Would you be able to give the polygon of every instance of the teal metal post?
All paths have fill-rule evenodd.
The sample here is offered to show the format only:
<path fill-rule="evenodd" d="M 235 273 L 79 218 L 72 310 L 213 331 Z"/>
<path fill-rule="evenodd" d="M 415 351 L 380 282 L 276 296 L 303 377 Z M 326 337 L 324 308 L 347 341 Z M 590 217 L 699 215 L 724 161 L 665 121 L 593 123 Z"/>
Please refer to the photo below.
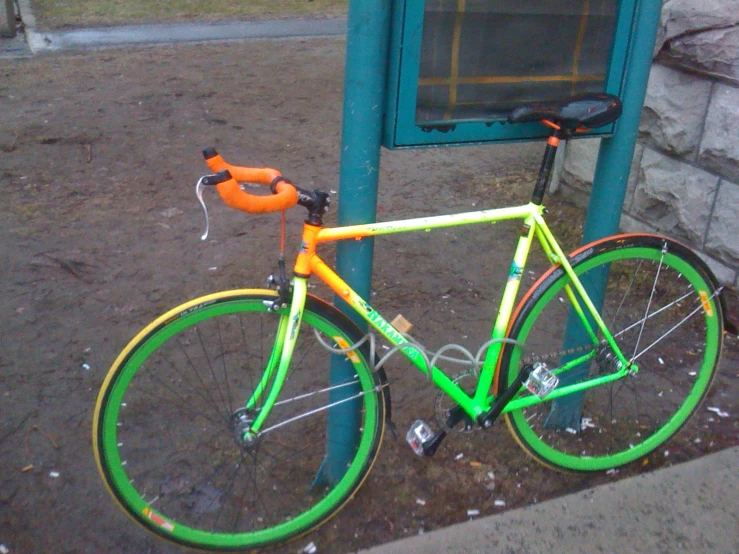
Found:
<path fill-rule="evenodd" d="M 640 118 L 646 92 L 662 5 L 662 0 L 640 0 L 636 7 L 636 14 L 622 90 L 623 113 L 618 122 L 613 136 L 602 140 L 583 233 L 583 244 L 614 234 L 618 229 L 637 137 Z M 556 399 L 552 403 L 552 410 L 547 421 L 547 426 L 579 429 L 584 392 Z M 567 324 L 565 350 L 587 341 L 578 318 L 571 314 Z M 595 285 L 591 284 L 587 293 L 595 299 L 601 298 L 607 276 L 602 274 Z M 575 368 L 562 380 L 563 384 L 578 381 L 581 376 Z"/>
<path fill-rule="evenodd" d="M 377 193 L 389 47 L 391 0 L 349 0 L 348 17 L 339 191 L 338 224 L 343 225 L 369 223 L 376 221 Z M 356 447 L 358 437 L 356 433 L 360 423 L 360 400 L 345 402 L 329 410 L 327 434 L 327 454 L 317 481 L 335 483 L 343 475 Z M 336 272 L 365 299 L 370 296 L 374 245 L 372 238 L 358 241 L 342 241 L 337 246 Z M 330 383 L 336 384 L 354 380 L 352 365 L 343 357 L 333 356 L 330 372 Z M 331 392 L 330 401 L 334 402 L 357 393 L 344 388 Z M 344 310 L 365 330 L 366 323 L 349 310 Z M 337 296 L 336 303 L 342 309 L 345 305 Z"/>

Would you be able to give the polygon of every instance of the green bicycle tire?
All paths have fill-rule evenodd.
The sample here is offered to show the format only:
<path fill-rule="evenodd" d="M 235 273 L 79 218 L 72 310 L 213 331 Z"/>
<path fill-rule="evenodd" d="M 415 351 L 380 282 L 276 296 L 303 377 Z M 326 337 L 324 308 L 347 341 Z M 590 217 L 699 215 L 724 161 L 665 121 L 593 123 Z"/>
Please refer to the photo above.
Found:
<path fill-rule="evenodd" d="M 553 469 L 569 472 L 607 470 L 646 456 L 676 434 L 703 401 L 717 370 L 723 341 L 723 314 L 717 282 L 703 261 L 690 249 L 676 241 L 653 235 L 632 234 L 610 237 L 585 246 L 569 256 L 570 263 L 596 305 L 627 359 L 635 361 L 639 371 L 624 378 L 577 393 L 504 414 L 514 438 L 534 459 Z M 501 358 L 498 394 L 511 382 L 524 362 L 545 361 L 551 371 L 575 356 L 593 353 L 594 359 L 559 375 L 561 385 L 615 372 L 619 366 L 599 332 L 599 345 L 583 339 L 585 327 L 574 313 L 564 287 L 572 281 L 559 265 L 546 272 L 520 302 L 509 331 L 509 337 L 526 344 L 526 351 L 507 347 Z M 606 282 L 603 293 L 597 295 L 595 281 Z M 572 347 L 574 352 L 566 353 L 564 347 Z M 526 389 L 518 397 L 531 395 Z M 582 401 L 582 413 L 576 409 Z"/>
<path fill-rule="evenodd" d="M 179 306 L 155 320 L 131 341 L 110 369 L 98 396 L 93 423 L 93 446 L 98 469 L 111 495 L 130 518 L 157 535 L 182 546 L 215 551 L 240 551 L 286 542 L 325 522 L 350 499 L 363 482 L 378 453 L 385 425 L 385 402 L 380 381 L 367 362 L 367 348 L 346 355 L 356 374 L 353 382 L 343 388 L 359 398 L 330 408 L 340 420 L 339 432 L 327 430 L 327 404 L 335 401 L 336 388 L 328 392 L 330 353 L 318 343 L 312 329 L 317 329 L 329 343 L 345 347 L 361 339 L 362 333 L 344 314 L 316 297 L 308 296 L 290 373 L 263 429 L 318 408 L 317 412 L 295 420 L 266 434 L 254 448 L 245 450 L 238 442 L 231 414 L 248 400 L 272 351 L 278 320 L 289 312 L 286 307 L 273 314 L 264 305 L 275 298 L 274 292 L 266 290 L 235 290 L 203 297 Z M 344 441 L 343 426 L 359 438 L 338 447 L 348 449 L 350 463 L 327 479 L 324 464 L 328 444 Z"/>

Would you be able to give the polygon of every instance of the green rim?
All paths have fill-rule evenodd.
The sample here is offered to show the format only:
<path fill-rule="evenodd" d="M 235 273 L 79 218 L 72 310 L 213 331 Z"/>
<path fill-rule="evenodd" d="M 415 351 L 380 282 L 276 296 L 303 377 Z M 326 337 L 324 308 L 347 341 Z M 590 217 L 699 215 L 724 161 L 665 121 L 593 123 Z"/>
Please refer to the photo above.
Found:
<path fill-rule="evenodd" d="M 227 550 L 257 547 L 284 541 L 311 528 L 328 517 L 341 506 L 358 485 L 375 456 L 378 444 L 377 429 L 381 424 L 382 410 L 378 403 L 379 394 L 363 395 L 365 411 L 362 425 L 364 429 L 357 452 L 344 476 L 329 494 L 305 512 L 279 525 L 258 531 L 229 534 L 204 531 L 180 524 L 153 510 L 131 484 L 117 449 L 117 423 L 121 405 L 127 387 L 140 366 L 160 345 L 185 329 L 214 316 L 242 312 L 266 312 L 262 297 L 244 298 L 222 298 L 210 304 L 184 310 L 173 319 L 163 321 L 140 341 L 118 367 L 111 370 L 115 375 L 101 397 L 101 417 L 97 431 L 101 466 L 108 484 L 125 510 L 148 529 L 169 539 L 186 545 Z M 351 344 L 355 339 L 328 319 L 312 311 L 307 305 L 302 321 L 331 336 L 341 336 Z M 362 356 L 353 361 L 362 391 L 375 389 L 375 379 L 368 369 Z M 284 315 L 288 311 L 282 310 L 277 314 Z"/>
<path fill-rule="evenodd" d="M 698 406 L 705 395 L 714 375 L 720 352 L 722 320 L 718 296 L 712 299 L 713 316 L 705 315 L 706 335 L 705 354 L 692 388 L 676 412 L 649 438 L 627 450 L 605 456 L 583 457 L 563 453 L 543 441 L 527 422 L 525 412 L 520 410 L 505 414 L 522 444 L 537 458 L 547 464 L 574 471 L 591 471 L 608 469 L 631 462 L 648 454 L 676 433 Z M 609 249 L 591 255 L 573 267 L 576 274 L 581 275 L 597 266 L 621 260 L 642 259 L 658 261 L 662 255 L 661 247 L 632 245 L 627 247 L 620 243 L 617 248 Z M 565 273 L 561 275 L 549 284 L 538 299 L 536 291 L 531 297 L 536 299 L 531 307 L 521 312 L 522 324 L 514 323 L 512 337 L 525 343 L 528 335 L 543 310 L 570 280 Z M 711 282 L 689 261 L 678 255 L 668 252 L 665 256 L 663 263 L 681 273 L 696 290 L 708 291 L 710 297 L 715 289 Z M 515 349 L 510 355 L 510 360 L 504 367 L 507 374 L 503 382 L 511 382 L 515 377 L 515 372 L 506 369 L 520 367 L 521 350 Z"/>

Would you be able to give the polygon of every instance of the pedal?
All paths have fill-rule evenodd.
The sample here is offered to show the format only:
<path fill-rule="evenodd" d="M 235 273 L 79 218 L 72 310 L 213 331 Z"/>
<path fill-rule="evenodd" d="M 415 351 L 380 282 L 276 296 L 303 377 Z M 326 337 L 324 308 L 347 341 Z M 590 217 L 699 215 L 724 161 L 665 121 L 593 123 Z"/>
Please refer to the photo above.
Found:
<path fill-rule="evenodd" d="M 534 364 L 533 368 L 524 385 L 531 393 L 541 398 L 546 397 L 558 385 L 559 381 L 558 377 L 547 368 L 546 364 L 538 362 Z"/>
<path fill-rule="evenodd" d="M 446 435 L 446 431 L 441 430 L 434 434 L 429 426 L 423 420 L 417 420 L 411 426 L 406 435 L 406 439 L 416 455 L 420 456 L 429 457 L 433 456 Z"/>

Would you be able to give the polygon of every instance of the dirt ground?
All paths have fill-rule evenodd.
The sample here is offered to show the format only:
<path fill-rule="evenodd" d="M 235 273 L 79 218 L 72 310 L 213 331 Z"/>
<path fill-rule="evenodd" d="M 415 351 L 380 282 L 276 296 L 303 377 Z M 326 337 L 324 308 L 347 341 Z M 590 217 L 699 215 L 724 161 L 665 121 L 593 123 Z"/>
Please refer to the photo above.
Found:
<path fill-rule="evenodd" d="M 150 48 L 0 61 L 0 182 L 6 208 L 0 223 L 0 269 L 5 293 L 0 300 L 0 509 L 0 541 L 12 554 L 53 553 L 168 553 L 180 551 L 141 530 L 117 509 L 98 476 L 92 456 L 90 430 L 96 393 L 114 357 L 146 322 L 185 299 L 221 289 L 261 285 L 277 259 L 278 215 L 250 216 L 230 210 L 210 195 L 211 237 L 202 243 L 203 219 L 194 195 L 194 183 L 206 170 L 199 151 L 213 144 L 233 164 L 274 166 L 303 187 L 337 188 L 344 41 L 319 39 Z M 731 412 L 724 420 L 703 409 L 668 449 L 612 475 L 568 476 L 542 468 L 526 457 L 500 424 L 484 434 L 451 436 L 433 459 L 417 459 L 403 441 L 387 437 L 374 471 L 355 499 L 326 526 L 277 551 L 296 552 L 312 540 L 321 552 L 342 553 L 464 521 L 470 508 L 488 514 L 522 506 L 736 445 L 737 342 L 729 336 L 723 366 L 707 404 Z M 517 230 L 514 223 L 377 239 L 373 302 L 383 314 L 401 313 L 416 325 L 416 335 L 431 348 L 450 342 L 480 344 L 489 332 L 489 323 L 471 310 L 493 313 L 498 301 L 497 283 L 504 283 Z M 497 207 L 528 198 L 528 182 L 539 165 L 539 146 L 531 144 L 383 153 L 379 207 L 380 220 L 452 212 L 479 207 Z M 389 366 L 395 423 L 402 434 L 417 417 L 433 421 L 433 392 L 420 375 L 398 359 Z M 549 205 L 569 247 L 578 245 L 581 212 L 555 199 Z M 290 216 L 288 244 L 297 242 L 302 213 Z M 447 324 L 454 336 L 436 336 L 439 322 Z M 483 479 L 492 470 L 495 482 Z"/>

